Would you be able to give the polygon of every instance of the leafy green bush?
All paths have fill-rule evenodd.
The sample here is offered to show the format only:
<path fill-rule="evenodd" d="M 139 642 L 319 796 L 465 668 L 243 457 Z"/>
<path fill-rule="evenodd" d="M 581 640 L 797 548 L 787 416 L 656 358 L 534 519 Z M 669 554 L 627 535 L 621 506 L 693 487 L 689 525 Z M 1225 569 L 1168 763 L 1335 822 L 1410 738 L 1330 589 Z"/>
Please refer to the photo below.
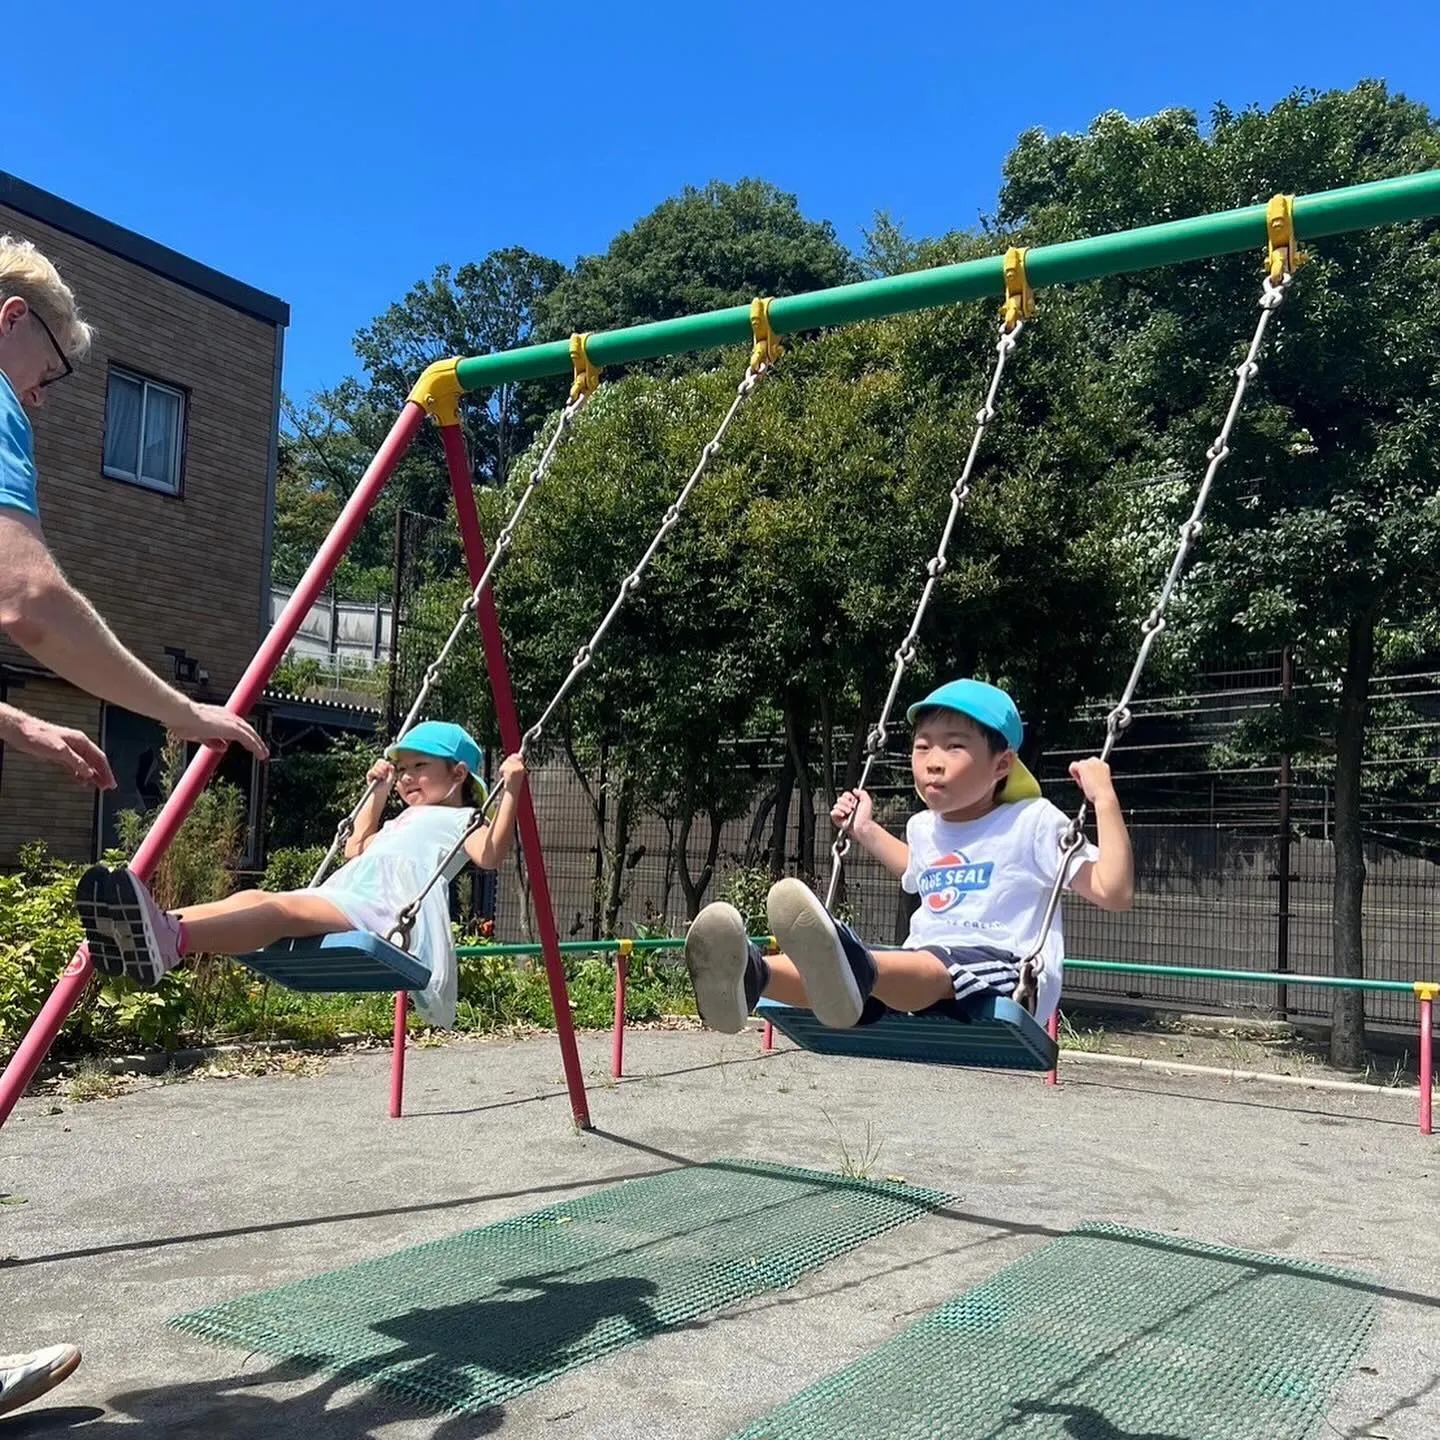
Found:
<path fill-rule="evenodd" d="M 516 1026 L 554 1027 L 554 1012 L 544 965 L 540 960 L 515 962 L 510 956 L 461 957 L 457 1030 L 485 1031 Z M 632 958 L 627 977 L 626 1016 L 630 1022 L 655 1021 L 667 1015 L 694 1014 L 693 998 L 684 968 L 643 953 Z M 565 966 L 574 1023 L 581 1028 L 606 1028 L 613 1022 L 615 973 L 611 954 L 566 955 Z"/>
<path fill-rule="evenodd" d="M 765 935 L 770 932 L 766 904 L 768 893 L 775 881 L 767 865 L 735 868 L 723 877 L 719 892 L 720 898 L 735 906 L 744 918 L 748 935 Z"/>
<path fill-rule="evenodd" d="M 328 846 L 313 845 L 300 847 L 284 847 L 270 851 L 265 872 L 258 888 L 272 892 L 291 891 L 308 887 L 318 867 L 328 850 Z"/>

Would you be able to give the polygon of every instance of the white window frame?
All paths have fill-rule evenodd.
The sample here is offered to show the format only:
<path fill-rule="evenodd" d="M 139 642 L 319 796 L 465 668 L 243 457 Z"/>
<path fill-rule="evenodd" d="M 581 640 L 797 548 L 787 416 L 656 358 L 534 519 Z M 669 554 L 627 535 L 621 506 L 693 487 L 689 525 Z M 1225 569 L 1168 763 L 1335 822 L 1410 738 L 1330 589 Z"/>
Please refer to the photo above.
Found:
<path fill-rule="evenodd" d="M 107 377 L 107 409 L 109 379 L 118 376 L 141 387 L 141 411 L 138 430 L 139 444 L 143 451 L 149 394 L 153 390 L 172 396 L 178 401 L 178 420 L 172 445 L 171 464 L 173 483 L 169 484 L 105 463 L 102 443 L 102 472 L 106 477 L 162 494 L 178 497 L 182 495 L 184 446 L 188 417 L 188 394 L 179 387 L 154 380 L 119 366 L 111 365 Z"/>

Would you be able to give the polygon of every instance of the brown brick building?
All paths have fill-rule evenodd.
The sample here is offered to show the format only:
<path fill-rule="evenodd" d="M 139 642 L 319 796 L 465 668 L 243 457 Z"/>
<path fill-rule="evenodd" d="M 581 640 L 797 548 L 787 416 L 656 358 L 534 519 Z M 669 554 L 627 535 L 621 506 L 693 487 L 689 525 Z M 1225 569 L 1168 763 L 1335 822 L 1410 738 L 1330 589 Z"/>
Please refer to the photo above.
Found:
<path fill-rule="evenodd" d="M 224 702 L 269 625 L 269 549 L 273 515 L 285 304 L 0 171 L 0 230 L 30 239 L 56 263 L 97 333 L 91 355 L 72 377 L 48 390 L 44 407 L 33 416 L 42 528 L 65 574 L 90 598 L 124 644 L 160 675 L 197 699 Z M 155 803 L 162 731 L 155 723 L 95 700 L 48 674 L 0 637 L 0 698 L 40 716 L 83 729 L 105 746 L 121 789 L 98 799 L 28 756 L 0 748 L 0 868 L 14 865 L 20 845 L 41 838 L 64 859 L 88 860 L 114 840 L 114 814 Z M 224 772 L 252 794 L 259 794 L 247 756 L 231 754 Z"/>

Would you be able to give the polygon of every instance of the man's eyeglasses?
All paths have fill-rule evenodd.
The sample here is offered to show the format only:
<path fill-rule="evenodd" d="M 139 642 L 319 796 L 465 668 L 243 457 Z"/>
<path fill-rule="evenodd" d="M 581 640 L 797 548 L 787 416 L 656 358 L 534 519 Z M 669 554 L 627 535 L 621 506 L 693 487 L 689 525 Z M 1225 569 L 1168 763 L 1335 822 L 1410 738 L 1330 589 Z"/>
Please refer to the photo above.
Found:
<path fill-rule="evenodd" d="M 59 374 L 53 375 L 40 381 L 41 388 L 51 385 L 73 374 L 73 368 L 67 356 L 38 310 L 31 308 L 28 313 L 35 319 L 49 340 L 63 368 Z"/>

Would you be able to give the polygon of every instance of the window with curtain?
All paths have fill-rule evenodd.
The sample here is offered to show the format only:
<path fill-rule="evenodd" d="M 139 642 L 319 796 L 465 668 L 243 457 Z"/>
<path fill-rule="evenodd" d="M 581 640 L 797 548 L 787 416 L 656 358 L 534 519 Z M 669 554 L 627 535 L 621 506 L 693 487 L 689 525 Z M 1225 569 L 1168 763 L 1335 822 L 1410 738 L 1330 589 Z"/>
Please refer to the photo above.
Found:
<path fill-rule="evenodd" d="M 108 375 L 103 471 L 106 476 L 178 496 L 181 488 L 185 399 L 183 392 L 175 388 L 112 367 Z"/>

